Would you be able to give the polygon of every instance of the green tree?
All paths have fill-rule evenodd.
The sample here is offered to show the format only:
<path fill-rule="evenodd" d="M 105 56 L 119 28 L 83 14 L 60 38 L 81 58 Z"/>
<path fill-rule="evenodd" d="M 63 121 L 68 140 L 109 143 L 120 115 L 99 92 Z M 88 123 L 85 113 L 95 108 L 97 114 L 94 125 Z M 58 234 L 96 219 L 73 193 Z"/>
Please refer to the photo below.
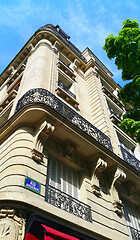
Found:
<path fill-rule="evenodd" d="M 128 19 L 123 22 L 122 28 L 118 34 L 118 36 L 113 36 L 113 34 L 109 35 L 105 40 L 105 44 L 103 48 L 107 53 L 108 59 L 115 59 L 115 63 L 118 69 L 122 71 L 122 79 L 125 81 L 130 80 L 128 84 L 127 84 L 119 91 L 118 96 L 121 101 L 125 104 L 129 104 L 130 108 L 123 117 L 120 125 L 121 129 L 131 136 L 131 137 L 135 137 L 136 141 L 140 142 L 140 28 L 138 23 L 136 20 L 130 21 L 132 20 Z"/>

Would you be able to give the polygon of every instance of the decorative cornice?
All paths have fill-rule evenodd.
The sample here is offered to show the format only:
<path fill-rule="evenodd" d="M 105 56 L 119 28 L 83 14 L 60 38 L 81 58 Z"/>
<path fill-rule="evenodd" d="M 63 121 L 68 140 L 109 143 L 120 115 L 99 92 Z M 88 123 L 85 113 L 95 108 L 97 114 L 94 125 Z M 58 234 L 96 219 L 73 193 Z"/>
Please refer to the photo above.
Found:
<path fill-rule="evenodd" d="M 64 43 L 67 43 L 65 44 L 73 50 L 71 51 L 74 51 L 80 58 L 86 62 L 86 60 L 84 56 L 82 56 L 82 54 L 80 50 L 73 44 L 69 41 L 70 37 L 57 25 L 58 26 L 53 26 L 52 24 L 48 24 L 38 29 L 38 31 L 36 33 L 42 30 L 47 30 L 51 31 L 62 40 L 63 40 Z"/>

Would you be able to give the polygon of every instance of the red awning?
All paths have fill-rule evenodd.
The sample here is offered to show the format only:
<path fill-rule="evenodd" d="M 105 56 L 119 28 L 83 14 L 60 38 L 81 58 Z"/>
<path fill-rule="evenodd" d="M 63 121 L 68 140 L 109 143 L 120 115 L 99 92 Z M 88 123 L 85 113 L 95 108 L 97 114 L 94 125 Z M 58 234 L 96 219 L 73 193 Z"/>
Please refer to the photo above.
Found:
<path fill-rule="evenodd" d="M 42 225 L 46 230 L 46 231 L 45 235 L 44 240 L 81 240 L 79 239 L 74 237 L 61 232 L 47 226 L 42 224 Z"/>
<path fill-rule="evenodd" d="M 24 240 L 40 240 L 34 236 L 30 233 L 26 233 L 25 236 Z M 48 238 L 48 240 L 49 240 L 49 239 Z M 51 240 L 51 239 L 50 238 L 50 240 Z"/>

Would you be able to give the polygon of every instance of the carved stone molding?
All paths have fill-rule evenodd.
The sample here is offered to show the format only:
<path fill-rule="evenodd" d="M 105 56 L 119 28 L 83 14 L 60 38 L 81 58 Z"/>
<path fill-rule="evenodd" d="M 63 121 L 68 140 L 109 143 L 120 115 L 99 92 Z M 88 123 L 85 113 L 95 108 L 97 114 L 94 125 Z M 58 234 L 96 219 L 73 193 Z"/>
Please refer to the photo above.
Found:
<path fill-rule="evenodd" d="M 73 69 L 73 70 L 77 71 L 78 69 L 79 60 L 77 59 L 75 59 L 72 65 Z"/>
<path fill-rule="evenodd" d="M 51 125 L 51 124 L 46 121 L 44 121 L 39 127 L 36 131 L 36 133 L 34 137 L 34 142 L 33 140 L 34 148 L 32 150 L 32 158 L 36 161 L 41 161 L 43 156 L 43 147 L 45 142 L 52 133 L 54 131 L 55 127 Z"/>
<path fill-rule="evenodd" d="M 107 165 L 106 161 L 104 160 L 100 157 L 99 157 L 95 165 L 92 175 L 92 179 L 91 181 L 92 185 L 91 185 L 93 193 L 98 196 L 102 195 L 100 193 L 100 189 L 99 182 L 100 176 L 105 169 L 106 169 Z"/>
<path fill-rule="evenodd" d="M 13 67 L 15 66 L 11 66 L 8 70 L 9 70 L 11 76 L 14 75 L 14 74 L 17 70 Z"/>
<path fill-rule="evenodd" d="M 31 42 L 27 47 L 27 48 L 30 52 L 30 53 L 34 52 L 35 48 L 33 44 Z"/>
<path fill-rule="evenodd" d="M 118 215 L 122 215 L 122 213 L 123 205 L 121 201 L 119 200 L 120 201 L 115 201 L 113 202 L 114 210 Z"/>
<path fill-rule="evenodd" d="M 0 212 L 0 239 L 3 240 L 23 240 L 24 238 L 25 221 L 23 217 L 20 217 L 15 214 L 15 210 L 13 209 L 1 209 Z"/>
<path fill-rule="evenodd" d="M 98 69 L 95 65 L 93 68 L 91 65 L 90 69 L 89 67 L 85 73 L 86 80 L 87 79 L 93 77 L 91 76 L 96 76 L 98 79 L 99 75 L 98 73 Z"/>
<path fill-rule="evenodd" d="M 58 52 L 58 48 L 60 44 L 58 41 L 55 41 L 54 45 L 52 47 L 53 50 L 56 54 Z"/>
<path fill-rule="evenodd" d="M 95 67 L 93 68 L 95 73 L 98 74 L 98 72 L 99 68 L 97 66 L 93 66 Z"/>
<path fill-rule="evenodd" d="M 120 215 L 121 213 L 122 215 L 122 208 L 123 206 L 121 200 L 119 198 L 119 188 L 122 183 L 126 178 L 126 174 L 125 173 L 121 168 L 117 167 L 116 171 L 115 171 L 112 183 L 111 190 L 113 198 L 113 204 L 115 212 Z"/>
<path fill-rule="evenodd" d="M 92 191 L 95 195 L 99 197 L 101 195 L 100 191 L 100 187 L 94 184 L 92 186 L 91 184 Z"/>

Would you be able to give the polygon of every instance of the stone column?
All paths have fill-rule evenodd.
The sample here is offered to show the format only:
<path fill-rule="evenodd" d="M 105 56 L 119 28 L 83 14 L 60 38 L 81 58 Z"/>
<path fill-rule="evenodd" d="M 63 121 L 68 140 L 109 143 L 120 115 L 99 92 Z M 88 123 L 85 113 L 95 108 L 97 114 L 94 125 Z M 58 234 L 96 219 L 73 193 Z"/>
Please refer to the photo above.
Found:
<path fill-rule="evenodd" d="M 21 82 L 18 92 L 18 93 L 11 111 L 10 116 L 13 115 L 18 101 L 25 93 L 31 89 L 37 88 L 41 88 L 49 90 L 50 88 L 50 83 L 52 67 L 52 61 L 53 51 L 51 42 L 46 39 L 43 39 L 39 41 L 34 48 L 32 47 L 23 76 Z"/>

